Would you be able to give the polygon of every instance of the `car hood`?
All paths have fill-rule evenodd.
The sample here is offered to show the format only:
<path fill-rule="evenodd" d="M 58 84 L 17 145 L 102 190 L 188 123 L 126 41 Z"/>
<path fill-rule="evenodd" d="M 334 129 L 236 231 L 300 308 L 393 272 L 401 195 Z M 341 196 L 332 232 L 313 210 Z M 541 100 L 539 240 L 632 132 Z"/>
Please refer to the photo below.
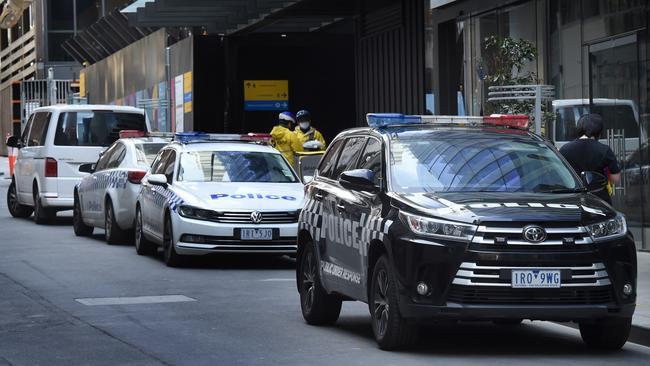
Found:
<path fill-rule="evenodd" d="M 477 192 L 455 192 L 453 193 L 414 193 L 394 194 L 393 199 L 394 205 L 403 210 L 450 220 L 477 224 L 485 221 L 520 222 L 571 222 L 585 224 L 598 221 L 615 216 L 616 212 L 612 207 L 592 194 L 586 193 L 558 194 L 540 194 L 532 193 L 528 194 L 497 192 L 493 193 Z"/>
<path fill-rule="evenodd" d="M 182 198 L 185 204 L 208 209 L 218 210 L 273 211 L 296 210 L 302 207 L 304 192 L 302 183 L 232 183 L 210 182 L 180 182 L 175 185 L 176 194 Z"/>

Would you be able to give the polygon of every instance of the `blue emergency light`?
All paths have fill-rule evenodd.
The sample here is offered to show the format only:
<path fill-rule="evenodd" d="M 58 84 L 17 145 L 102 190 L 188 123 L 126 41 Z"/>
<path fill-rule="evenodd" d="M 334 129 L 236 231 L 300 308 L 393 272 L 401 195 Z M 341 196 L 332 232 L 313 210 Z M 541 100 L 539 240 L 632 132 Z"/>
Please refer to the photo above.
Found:
<path fill-rule="evenodd" d="M 205 141 L 209 140 L 210 136 L 209 134 L 201 132 L 177 132 L 174 137 L 174 140 L 183 143 L 185 143 L 193 141 Z"/>
<path fill-rule="evenodd" d="M 367 122 L 369 126 L 375 128 L 401 125 L 420 124 L 423 122 L 420 116 L 398 114 L 396 113 L 367 113 Z"/>

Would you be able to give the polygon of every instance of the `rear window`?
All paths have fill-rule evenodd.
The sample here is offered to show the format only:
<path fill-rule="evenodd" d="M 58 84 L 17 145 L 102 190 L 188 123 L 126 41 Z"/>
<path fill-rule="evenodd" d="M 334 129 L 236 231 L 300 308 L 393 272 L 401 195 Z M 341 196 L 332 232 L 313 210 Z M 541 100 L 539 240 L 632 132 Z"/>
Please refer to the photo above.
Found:
<path fill-rule="evenodd" d="M 135 145 L 136 149 L 137 161 L 145 164 L 150 166 L 160 150 L 168 144 L 165 143 L 136 143 Z"/>
<path fill-rule="evenodd" d="M 119 130 L 135 130 L 146 131 L 146 124 L 144 114 L 107 111 L 76 111 L 62 113 L 59 117 L 54 144 L 60 146 L 108 146 L 119 139 Z"/>
<path fill-rule="evenodd" d="M 633 109 L 630 105 L 624 104 L 595 104 L 592 112 L 601 115 L 603 122 L 603 130 L 601 138 L 605 138 L 607 130 L 614 129 L 623 129 L 626 138 L 639 138 L 639 126 Z M 590 113 L 589 105 L 571 105 L 573 106 L 560 107 L 556 109 L 556 141 L 569 141 L 578 138 L 576 125 L 578 120 L 582 115 Z"/>

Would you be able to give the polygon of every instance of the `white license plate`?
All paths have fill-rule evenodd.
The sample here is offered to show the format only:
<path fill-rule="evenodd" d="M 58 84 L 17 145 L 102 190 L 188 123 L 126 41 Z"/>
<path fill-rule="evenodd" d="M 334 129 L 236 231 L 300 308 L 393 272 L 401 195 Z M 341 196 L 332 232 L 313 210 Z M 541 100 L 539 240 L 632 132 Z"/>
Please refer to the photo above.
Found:
<path fill-rule="evenodd" d="M 513 288 L 561 288 L 561 279 L 560 270 L 548 270 L 536 269 L 534 270 L 512 270 L 512 278 L 511 283 Z"/>
<path fill-rule="evenodd" d="M 273 229 L 241 229 L 240 240 L 273 240 Z"/>

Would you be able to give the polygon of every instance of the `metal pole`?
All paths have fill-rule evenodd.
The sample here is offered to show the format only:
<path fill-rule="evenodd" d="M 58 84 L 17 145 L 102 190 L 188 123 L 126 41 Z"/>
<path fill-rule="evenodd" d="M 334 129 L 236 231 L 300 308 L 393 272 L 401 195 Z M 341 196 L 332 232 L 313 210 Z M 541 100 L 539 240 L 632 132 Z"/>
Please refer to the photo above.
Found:
<path fill-rule="evenodd" d="M 46 105 L 51 105 L 56 103 L 56 86 L 54 80 L 54 71 L 52 67 L 48 68 L 48 76 L 47 80 L 48 90 L 48 97 L 49 101 L 46 102 Z"/>
<path fill-rule="evenodd" d="M 542 120 L 541 119 L 541 102 L 542 90 L 541 85 L 536 85 L 535 88 L 535 133 L 539 135 L 541 135 L 541 124 Z"/>

